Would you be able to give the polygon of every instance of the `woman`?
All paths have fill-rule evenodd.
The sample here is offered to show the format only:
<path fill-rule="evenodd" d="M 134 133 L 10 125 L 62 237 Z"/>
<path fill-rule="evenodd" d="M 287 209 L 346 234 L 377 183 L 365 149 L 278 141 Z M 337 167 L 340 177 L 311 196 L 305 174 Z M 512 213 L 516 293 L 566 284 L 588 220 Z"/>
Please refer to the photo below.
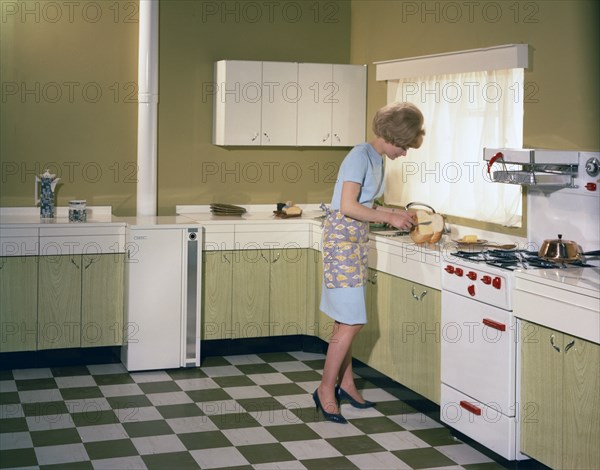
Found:
<path fill-rule="evenodd" d="M 321 410 L 325 419 L 339 423 L 347 423 L 340 412 L 339 401 L 344 400 L 358 408 L 373 407 L 374 403 L 365 401 L 357 389 L 353 380 L 351 347 L 353 339 L 366 322 L 365 288 L 367 273 L 368 236 L 369 222 L 385 223 L 402 230 L 409 230 L 415 223 L 413 214 L 407 211 L 373 206 L 374 200 L 384 193 L 384 155 L 393 160 L 406 154 L 408 149 L 420 147 L 425 133 L 423 116 L 417 107 L 409 103 L 394 103 L 378 110 L 373 121 L 374 138 L 370 142 L 357 145 L 346 156 L 340 167 L 330 209 L 323 225 L 323 247 L 324 279 L 320 309 L 334 320 L 333 333 L 329 344 L 321 383 L 313 395 L 316 407 Z"/>

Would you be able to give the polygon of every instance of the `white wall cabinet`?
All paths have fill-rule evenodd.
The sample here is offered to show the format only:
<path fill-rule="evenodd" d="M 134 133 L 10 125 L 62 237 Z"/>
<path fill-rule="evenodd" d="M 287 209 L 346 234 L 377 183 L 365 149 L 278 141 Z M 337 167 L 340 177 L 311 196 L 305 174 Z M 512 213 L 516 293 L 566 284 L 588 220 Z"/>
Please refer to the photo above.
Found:
<path fill-rule="evenodd" d="M 352 146 L 365 140 L 366 92 L 366 66 L 359 65 L 317 64 L 282 62 L 239 61 L 222 60 L 215 63 L 214 115 L 213 124 L 213 144 L 227 146 Z"/>
<path fill-rule="evenodd" d="M 302 95 L 298 102 L 298 130 L 297 145 L 302 146 L 353 146 L 365 140 L 366 107 L 366 87 L 367 67 L 359 65 L 302 63 L 298 65 L 298 80 Z"/>

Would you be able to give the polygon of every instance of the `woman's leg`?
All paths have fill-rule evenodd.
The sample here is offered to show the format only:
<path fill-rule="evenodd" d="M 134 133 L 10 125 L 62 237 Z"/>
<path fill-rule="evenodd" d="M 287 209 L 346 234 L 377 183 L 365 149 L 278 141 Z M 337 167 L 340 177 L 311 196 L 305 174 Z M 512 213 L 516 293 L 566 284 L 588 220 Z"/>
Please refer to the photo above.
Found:
<path fill-rule="evenodd" d="M 354 338 L 363 326 L 362 324 L 354 325 L 349 325 L 335 322 L 332 336 L 329 344 L 324 367 L 322 380 L 318 390 L 319 398 L 324 410 L 329 413 L 339 414 L 339 408 L 335 396 L 335 387 L 338 377 L 346 376 L 348 369 L 352 375 L 351 366 L 351 345 Z"/>
<path fill-rule="evenodd" d="M 338 383 L 342 389 L 346 392 L 353 398 L 360 403 L 364 403 L 364 400 L 359 392 L 356 387 L 354 380 L 352 366 L 352 352 L 350 347 L 347 353 L 341 366 L 338 379 Z"/>

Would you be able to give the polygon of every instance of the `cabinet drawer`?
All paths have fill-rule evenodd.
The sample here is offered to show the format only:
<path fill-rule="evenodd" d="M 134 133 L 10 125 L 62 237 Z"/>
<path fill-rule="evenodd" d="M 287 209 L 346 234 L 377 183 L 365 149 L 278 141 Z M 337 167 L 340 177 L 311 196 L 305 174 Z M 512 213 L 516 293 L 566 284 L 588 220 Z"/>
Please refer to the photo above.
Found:
<path fill-rule="evenodd" d="M 113 235 L 74 236 L 40 237 L 40 250 L 39 254 L 42 256 L 50 256 L 67 255 L 84 254 L 93 255 L 103 253 L 125 253 L 125 235 L 111 234 Z"/>
<path fill-rule="evenodd" d="M 485 405 L 465 395 L 442 383 L 441 396 L 441 404 L 440 415 L 442 422 L 446 423 L 460 432 L 470 437 L 508 460 L 514 460 L 516 456 L 517 429 L 515 418 L 509 418 L 496 410 Z M 472 408 L 471 412 L 466 408 Z"/>

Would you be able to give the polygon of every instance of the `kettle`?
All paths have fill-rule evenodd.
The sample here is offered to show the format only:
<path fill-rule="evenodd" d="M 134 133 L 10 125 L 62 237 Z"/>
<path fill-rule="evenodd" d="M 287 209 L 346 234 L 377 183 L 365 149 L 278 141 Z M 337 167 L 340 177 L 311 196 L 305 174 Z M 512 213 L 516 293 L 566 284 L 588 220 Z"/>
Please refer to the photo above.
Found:
<path fill-rule="evenodd" d="M 41 219 L 53 219 L 55 215 L 55 190 L 60 178 L 57 178 L 55 174 L 50 174 L 48 169 L 41 175 L 36 177 L 34 202 L 40 205 L 40 215 Z M 38 183 L 40 187 L 40 192 L 38 198 Z"/>

